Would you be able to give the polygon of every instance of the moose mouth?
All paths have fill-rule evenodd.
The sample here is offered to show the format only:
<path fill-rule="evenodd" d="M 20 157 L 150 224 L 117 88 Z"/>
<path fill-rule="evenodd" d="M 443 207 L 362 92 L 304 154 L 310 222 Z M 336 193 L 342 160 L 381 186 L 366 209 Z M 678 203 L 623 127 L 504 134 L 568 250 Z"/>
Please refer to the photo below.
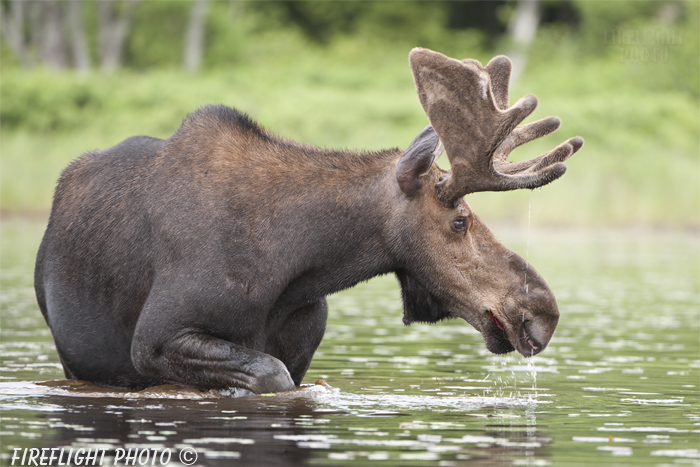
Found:
<path fill-rule="evenodd" d="M 490 318 L 491 321 L 497 325 L 499 329 L 503 331 L 505 330 L 503 326 L 500 322 L 493 314 L 491 311 L 492 310 L 488 310 L 484 313 Z"/>
<path fill-rule="evenodd" d="M 494 354 L 504 354 L 516 350 L 508 338 L 507 333 L 504 326 L 501 322 L 490 309 L 484 310 L 484 316 L 489 320 L 482 328 L 482 335 L 485 341 L 487 349 Z"/>
<path fill-rule="evenodd" d="M 489 308 L 483 314 L 489 321 L 482 331 L 486 344 L 488 350 L 496 354 L 502 354 L 510 352 L 517 349 L 521 354 L 527 357 L 533 356 L 543 350 L 543 346 L 532 337 L 529 329 L 530 325 L 529 320 L 525 320 L 515 334 L 517 337 L 517 341 L 513 342 L 508 337 L 509 332 L 504 325 Z"/>

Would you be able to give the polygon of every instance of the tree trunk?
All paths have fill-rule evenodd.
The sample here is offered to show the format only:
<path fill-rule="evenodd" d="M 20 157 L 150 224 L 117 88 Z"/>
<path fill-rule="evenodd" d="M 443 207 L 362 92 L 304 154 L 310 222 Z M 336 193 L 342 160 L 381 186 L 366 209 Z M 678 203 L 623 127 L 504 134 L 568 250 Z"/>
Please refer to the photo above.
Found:
<path fill-rule="evenodd" d="M 100 0 L 98 4 L 99 38 L 100 66 L 103 71 L 110 72 L 121 66 L 124 46 L 129 30 L 130 23 L 133 12 L 136 5 L 140 0 L 128 0 L 128 2 L 123 2 L 115 3 L 114 0 Z M 117 10 L 118 8 L 122 10 L 120 14 Z"/>
<path fill-rule="evenodd" d="M 539 0 L 519 0 L 514 14 L 508 25 L 508 31 L 511 37 L 512 43 L 512 48 L 509 55 L 513 63 L 513 67 L 511 75 L 511 83 L 515 83 L 524 69 L 525 69 L 527 61 L 527 52 L 536 35 L 540 20 L 541 14 L 541 10 Z"/>
<path fill-rule="evenodd" d="M 40 28 L 39 33 L 39 50 L 42 63 L 52 68 L 63 69 L 68 66 L 68 56 L 65 38 L 65 29 L 64 14 L 61 3 L 57 0 L 45 0 L 39 4 L 40 6 L 40 22 L 34 26 Z"/>
<path fill-rule="evenodd" d="M 208 0 L 194 0 L 186 36 L 185 41 L 183 64 L 186 70 L 190 72 L 196 71 L 200 68 L 203 56 L 204 42 L 204 36 L 206 21 L 206 13 Z"/>
<path fill-rule="evenodd" d="M 68 24 L 70 29 L 71 37 L 72 53 L 76 70 L 81 73 L 85 73 L 89 70 L 91 65 L 88 47 L 85 32 L 82 13 L 82 6 L 84 2 L 81 0 L 70 0 L 68 4 Z"/>
<path fill-rule="evenodd" d="M 23 67 L 27 68 L 31 66 L 32 62 L 27 53 L 27 46 L 24 32 L 25 24 L 25 10 L 26 2 L 19 0 L 12 0 L 6 3 L 4 2 L 0 3 L 0 15 L 2 34 L 11 49 Z"/>

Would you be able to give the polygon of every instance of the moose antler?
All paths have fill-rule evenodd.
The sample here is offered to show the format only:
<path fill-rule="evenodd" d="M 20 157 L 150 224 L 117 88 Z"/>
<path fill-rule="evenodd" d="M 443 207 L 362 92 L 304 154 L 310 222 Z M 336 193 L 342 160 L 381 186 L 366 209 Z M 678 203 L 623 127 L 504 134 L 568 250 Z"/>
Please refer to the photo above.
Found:
<path fill-rule="evenodd" d="M 549 183 L 565 173 L 567 167 L 562 163 L 583 146 L 583 139 L 579 137 L 571 138 L 548 153 L 528 161 L 512 162 L 507 160 L 509 153 L 518 146 L 555 131 L 561 123 L 558 117 L 550 117 L 531 123 L 518 126 L 537 107 L 537 98 L 532 95 L 525 96 L 509 108 L 509 83 L 511 63 L 506 56 L 497 56 L 484 67 L 477 61 L 469 59 L 459 61 L 427 49 L 416 48 L 411 51 L 409 60 L 421 104 L 446 151 L 452 169 L 450 174 L 443 177 L 438 185 L 438 196 L 446 206 L 451 206 L 465 194 L 482 191 L 504 191 L 524 188 L 533 189 Z"/>

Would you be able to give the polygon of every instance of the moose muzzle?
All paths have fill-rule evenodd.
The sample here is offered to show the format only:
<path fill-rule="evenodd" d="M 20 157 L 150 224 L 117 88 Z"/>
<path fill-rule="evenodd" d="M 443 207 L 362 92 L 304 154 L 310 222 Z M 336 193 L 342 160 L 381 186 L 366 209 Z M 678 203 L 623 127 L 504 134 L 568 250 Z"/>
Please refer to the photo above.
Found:
<path fill-rule="evenodd" d="M 517 255 L 510 257 L 512 272 L 518 272 L 511 278 L 511 285 L 505 295 L 494 304 L 484 306 L 481 331 L 487 347 L 491 352 L 499 354 L 516 350 L 526 357 L 537 355 L 547 346 L 557 326 L 559 313 L 555 297 L 542 277 L 530 265 Z M 512 285 L 514 280 L 517 285 Z"/>

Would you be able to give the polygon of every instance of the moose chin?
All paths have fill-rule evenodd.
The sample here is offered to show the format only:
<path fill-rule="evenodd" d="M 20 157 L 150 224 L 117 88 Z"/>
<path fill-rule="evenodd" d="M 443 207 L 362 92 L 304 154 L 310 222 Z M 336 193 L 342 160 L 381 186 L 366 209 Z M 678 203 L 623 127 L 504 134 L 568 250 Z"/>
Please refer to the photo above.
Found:
<path fill-rule="evenodd" d="M 497 241 L 463 198 L 472 192 L 539 188 L 561 176 L 567 170 L 563 162 L 583 146 L 583 138 L 572 138 L 542 156 L 523 162 L 507 161 L 512 149 L 556 130 L 561 122 L 556 116 L 520 125 L 538 104 L 531 94 L 509 106 L 508 86 L 511 62 L 500 55 L 484 66 L 474 60 L 456 60 L 426 49 L 414 49 L 408 57 L 419 99 L 430 123 L 405 150 L 393 149 L 375 152 L 328 150 L 283 139 L 258 126 L 242 112 L 223 106 L 209 106 L 192 113 L 168 140 L 135 136 L 109 149 L 87 153 L 66 167 L 56 187 L 49 223 L 36 260 L 35 287 L 39 306 L 51 330 L 66 376 L 108 386 L 137 389 L 167 383 L 203 389 L 239 388 L 254 393 L 285 392 L 300 384 L 323 337 L 327 318 L 326 296 L 381 274 L 395 273 L 401 286 L 405 324 L 463 318 L 483 335 L 487 349 L 497 354 L 516 350 L 529 358 L 545 349 L 560 318 L 555 298 L 542 277 L 520 257 Z M 444 171 L 433 162 L 445 151 L 452 171 Z"/>

